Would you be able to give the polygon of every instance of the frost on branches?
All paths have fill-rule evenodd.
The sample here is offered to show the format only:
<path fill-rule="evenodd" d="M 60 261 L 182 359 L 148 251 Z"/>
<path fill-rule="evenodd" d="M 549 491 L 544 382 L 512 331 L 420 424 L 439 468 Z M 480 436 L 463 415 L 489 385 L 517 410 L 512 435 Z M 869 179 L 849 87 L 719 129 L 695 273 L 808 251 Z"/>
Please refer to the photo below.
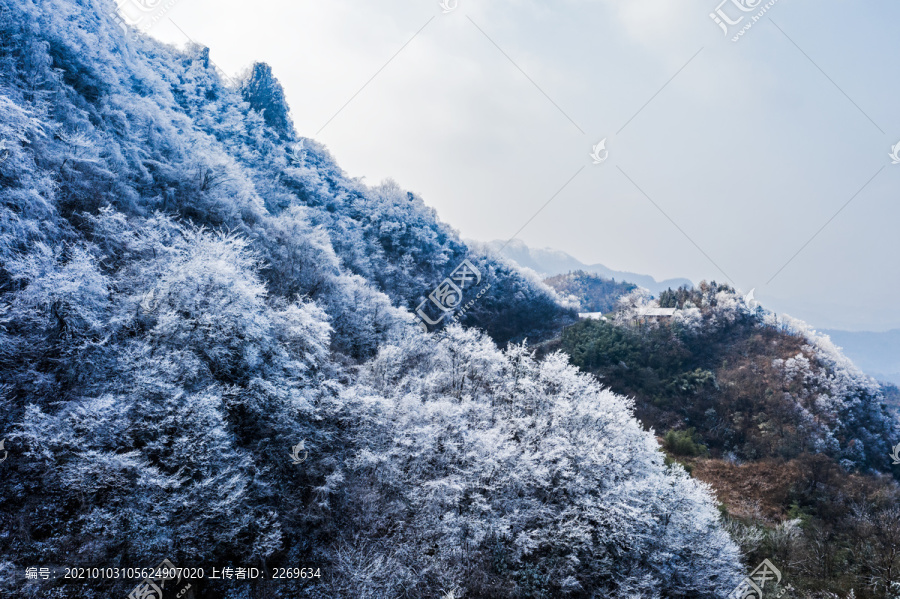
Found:
<path fill-rule="evenodd" d="M 9 157 L 0 163 L 0 424 L 7 453 L 0 491 L 0 595 L 24 590 L 12 575 L 36 564 L 147 567 L 165 558 L 182 565 L 318 566 L 328 576 L 266 587 L 269 597 L 435 597 L 454 589 L 466 597 L 563 596 L 720 597 L 739 580 L 739 554 L 722 527 L 708 490 L 664 462 L 651 433 L 643 433 L 627 402 L 571 368 L 559 354 L 537 362 L 521 340 L 550 335 L 574 317 L 543 284 L 483 250 L 468 247 L 420 198 L 390 181 L 372 187 L 344 175 L 322 144 L 297 136 L 273 72 L 259 64 L 233 87 L 220 79 L 203 47 L 182 52 L 120 27 L 110 18 L 108 1 L 0 0 L 0 144 Z M 431 335 L 420 334 L 410 310 L 466 255 L 491 283 L 491 290 L 466 314 L 462 324 Z M 35 579 L 25 586 L 27 596 L 97 598 L 127 595 L 134 581 L 102 580 L 76 587 Z M 207 580 L 207 597 L 246 598 L 248 588 Z M 303 443 L 304 461 L 292 461 L 288 452 Z"/>

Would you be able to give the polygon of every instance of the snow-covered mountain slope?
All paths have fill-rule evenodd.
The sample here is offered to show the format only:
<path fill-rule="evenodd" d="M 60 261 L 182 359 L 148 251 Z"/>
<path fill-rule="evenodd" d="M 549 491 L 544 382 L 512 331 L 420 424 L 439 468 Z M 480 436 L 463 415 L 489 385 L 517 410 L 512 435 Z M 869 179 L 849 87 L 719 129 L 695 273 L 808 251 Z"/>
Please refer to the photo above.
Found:
<path fill-rule="evenodd" d="M 604 389 L 556 355 L 537 363 L 523 345 L 495 345 L 553 330 L 572 317 L 550 290 L 498 258 L 470 250 L 420 199 L 389 182 L 372 188 L 345 177 L 321 144 L 296 137 L 271 70 L 258 64 L 236 88 L 222 84 L 202 47 L 182 53 L 135 34 L 124 36 L 102 1 L 0 0 L 0 139 L 10 154 L 0 165 L 0 425 L 5 441 L 0 507 L 2 593 L 60 597 L 125 597 L 136 581 L 108 577 L 86 584 L 23 578 L 31 565 L 152 568 L 166 558 L 178 566 L 255 566 L 271 577 L 274 568 L 321 567 L 321 578 L 247 583 L 198 579 L 190 592 L 199 597 L 433 597 L 457 588 L 467 597 L 598 596 L 681 598 L 719 598 L 736 585 L 742 565 L 706 487 L 664 462 L 653 435 L 640 429 L 629 401 Z M 461 319 L 463 324 L 423 334 L 411 310 L 466 257 L 492 287 Z"/>

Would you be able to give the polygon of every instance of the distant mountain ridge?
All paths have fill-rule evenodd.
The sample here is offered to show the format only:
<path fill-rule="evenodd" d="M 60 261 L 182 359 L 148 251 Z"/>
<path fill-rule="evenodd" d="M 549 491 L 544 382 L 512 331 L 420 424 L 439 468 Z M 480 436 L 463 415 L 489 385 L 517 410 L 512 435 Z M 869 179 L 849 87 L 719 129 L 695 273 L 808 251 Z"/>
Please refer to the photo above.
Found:
<path fill-rule="evenodd" d="M 629 272 L 613 270 L 601 264 L 587 265 L 565 252 L 549 248 L 537 249 L 531 248 L 521 241 L 515 240 L 508 243 L 500 240 L 495 240 L 485 244 L 492 250 L 524 267 L 532 269 L 544 278 L 579 270 L 598 274 L 604 277 L 636 284 L 648 290 L 655 295 L 669 288 L 676 289 L 684 284 L 693 288 L 693 282 L 685 278 L 678 278 L 656 281 L 652 276 Z"/>
<path fill-rule="evenodd" d="M 852 359 L 861 369 L 877 379 L 900 385 L 900 328 L 882 332 L 830 330 L 821 331 L 828 335 L 835 344 L 841 347 L 845 355 Z"/>

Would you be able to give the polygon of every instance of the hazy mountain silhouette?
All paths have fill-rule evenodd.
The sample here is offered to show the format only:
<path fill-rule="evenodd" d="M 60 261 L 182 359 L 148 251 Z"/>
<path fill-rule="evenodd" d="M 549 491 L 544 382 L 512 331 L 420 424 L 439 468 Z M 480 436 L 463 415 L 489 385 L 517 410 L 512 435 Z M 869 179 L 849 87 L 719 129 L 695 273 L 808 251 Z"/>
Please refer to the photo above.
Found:
<path fill-rule="evenodd" d="M 831 337 L 832 341 L 843 349 L 843 353 L 851 359 L 860 368 L 877 379 L 900 385 L 900 328 L 883 332 L 828 330 L 822 331 Z"/>
<path fill-rule="evenodd" d="M 530 248 L 523 241 L 515 240 L 508 243 L 500 240 L 495 240 L 487 244 L 489 248 L 516 262 L 521 266 L 529 268 L 535 271 L 544 278 L 579 270 L 598 274 L 604 277 L 636 284 L 647 289 L 655 295 L 669 288 L 675 289 L 683 285 L 693 287 L 693 282 L 685 278 L 668 279 L 663 281 L 656 281 L 652 276 L 629 272 L 613 270 L 601 264 L 587 265 L 567 253 L 549 248 L 538 249 Z"/>

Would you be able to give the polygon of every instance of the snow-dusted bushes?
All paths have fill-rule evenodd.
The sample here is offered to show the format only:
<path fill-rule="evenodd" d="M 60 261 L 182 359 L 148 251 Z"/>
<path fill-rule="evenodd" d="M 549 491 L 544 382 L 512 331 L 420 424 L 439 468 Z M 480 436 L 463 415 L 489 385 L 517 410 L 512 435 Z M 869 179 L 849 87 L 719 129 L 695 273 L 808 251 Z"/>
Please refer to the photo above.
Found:
<path fill-rule="evenodd" d="M 663 294 L 658 302 L 638 291 L 622 299 L 616 318 L 616 325 L 647 332 L 670 324 L 673 338 L 692 343 L 705 339 L 712 343 L 727 343 L 765 333 L 772 347 L 783 341 L 795 348 L 791 354 L 768 358 L 766 364 L 744 364 L 755 375 L 749 378 L 740 372 L 723 383 L 731 385 L 762 385 L 758 392 L 752 388 L 746 389 L 750 395 L 757 394 L 753 405 L 729 405 L 728 412 L 745 411 L 749 417 L 764 421 L 765 415 L 753 413 L 768 408 L 783 424 L 790 423 L 792 449 L 786 450 L 785 457 L 801 450 L 824 453 L 841 461 L 845 468 L 889 470 L 890 447 L 898 432 L 894 417 L 886 410 L 884 393 L 876 381 L 863 373 L 824 335 L 819 334 L 805 323 L 787 315 L 774 314 L 729 288 L 703 282 L 698 289 L 671 291 Z M 648 319 L 643 316 L 648 309 L 658 307 L 661 301 L 678 308 L 669 319 Z M 756 422 L 764 436 L 776 435 L 762 422 Z M 752 352 L 766 354 L 766 350 L 758 346 Z"/>
<path fill-rule="evenodd" d="M 735 583 L 736 549 L 718 524 L 718 514 L 704 487 L 688 478 L 680 467 L 666 468 L 653 435 L 643 432 L 631 414 L 631 402 L 608 391 L 567 364 L 565 356 L 556 353 L 537 363 L 522 345 L 499 353 L 482 335 L 454 327 L 438 337 L 435 349 L 427 349 L 428 341 L 411 335 L 402 345 L 384 347 L 364 371 L 361 382 L 371 386 L 370 394 L 351 398 L 364 424 L 358 431 L 360 448 L 348 465 L 347 480 L 367 502 L 348 496 L 361 529 L 373 538 L 388 534 L 392 549 L 406 542 L 409 558 L 419 560 L 422 579 L 435 585 L 450 582 L 463 586 L 473 570 L 492 560 L 496 564 L 484 575 L 483 590 L 491 587 L 491 577 L 513 577 L 520 593 L 530 593 L 527 572 L 535 570 L 551 595 L 569 592 L 620 596 L 705 597 L 728 591 Z M 372 501 L 378 502 L 382 509 L 372 510 Z"/>

